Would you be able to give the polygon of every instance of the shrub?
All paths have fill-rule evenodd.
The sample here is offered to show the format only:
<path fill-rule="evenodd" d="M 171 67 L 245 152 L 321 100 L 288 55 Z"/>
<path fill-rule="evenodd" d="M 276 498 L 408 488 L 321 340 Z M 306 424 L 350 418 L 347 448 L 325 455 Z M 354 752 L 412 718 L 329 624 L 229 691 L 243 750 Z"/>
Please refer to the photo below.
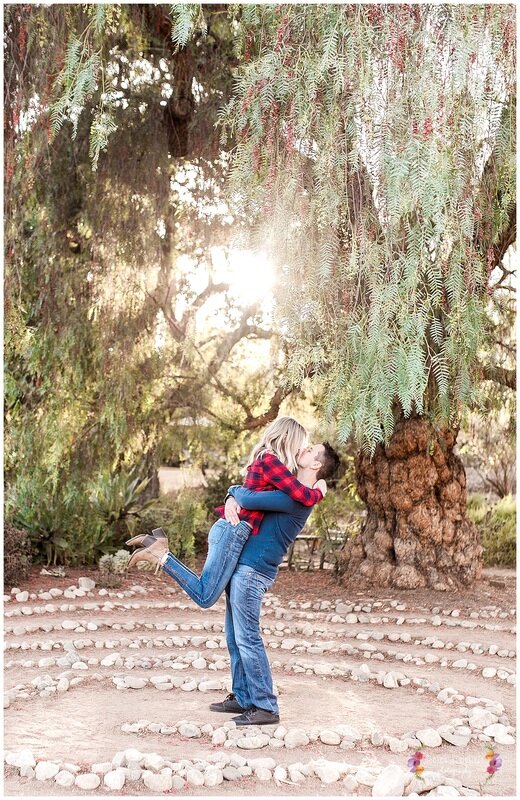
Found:
<path fill-rule="evenodd" d="M 69 566 L 95 564 L 102 554 L 117 549 L 118 544 L 114 536 L 114 532 L 93 515 L 88 498 L 83 490 L 71 484 L 64 484 L 53 489 L 47 485 L 42 475 L 36 473 L 27 478 L 21 478 L 13 485 L 9 487 L 6 505 L 6 518 L 17 527 L 25 530 L 31 543 L 32 556 L 35 562 L 50 565 L 64 564 Z"/>
<path fill-rule="evenodd" d="M 355 491 L 349 475 L 345 475 L 337 483 L 336 488 L 329 489 L 326 496 L 315 508 L 306 528 L 320 538 L 321 563 L 324 559 L 333 563 L 336 571 L 340 568 L 341 553 L 346 541 L 359 533 L 362 521 L 362 511 L 364 505 Z"/>
<path fill-rule="evenodd" d="M 147 509 L 143 512 L 134 533 L 150 533 L 153 528 L 162 527 L 168 537 L 169 549 L 178 557 L 184 560 L 193 558 L 195 550 L 195 535 L 202 532 L 207 538 L 207 514 L 202 491 L 197 489 L 186 488 L 175 494 L 171 493 L 160 497 L 155 505 Z"/>
<path fill-rule="evenodd" d="M 30 565 L 32 560 L 31 555 L 31 547 L 29 537 L 26 531 L 20 529 L 9 523 L 5 523 L 4 528 L 4 586 L 9 587 L 16 586 L 22 581 L 28 578 Z"/>
<path fill-rule="evenodd" d="M 493 566 L 514 568 L 516 564 L 516 516 L 515 501 L 513 496 L 509 495 L 502 499 L 489 509 L 478 526 L 481 532 L 485 566 Z"/>
<path fill-rule="evenodd" d="M 122 470 L 117 472 L 105 471 L 99 474 L 96 480 L 90 484 L 90 502 L 95 513 L 105 526 L 113 530 L 118 537 L 125 537 L 128 533 L 133 534 L 144 511 L 156 504 L 156 499 L 145 500 L 143 494 L 150 480 L 149 478 L 141 479 L 136 473 L 136 469 L 132 468 L 128 473 Z"/>

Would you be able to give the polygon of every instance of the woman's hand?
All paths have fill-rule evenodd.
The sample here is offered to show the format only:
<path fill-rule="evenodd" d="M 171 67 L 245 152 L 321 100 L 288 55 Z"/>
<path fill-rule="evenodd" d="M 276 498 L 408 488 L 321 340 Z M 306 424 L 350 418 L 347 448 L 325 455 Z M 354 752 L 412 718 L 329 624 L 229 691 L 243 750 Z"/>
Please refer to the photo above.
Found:
<path fill-rule="evenodd" d="M 226 502 L 224 507 L 225 517 L 226 521 L 235 526 L 240 522 L 239 516 L 238 516 L 242 509 L 235 499 L 233 497 L 229 497 Z"/>
<path fill-rule="evenodd" d="M 315 483 L 313 487 L 315 489 L 319 489 L 322 493 L 322 494 L 324 498 L 327 492 L 327 485 L 325 479 L 321 479 Z"/>

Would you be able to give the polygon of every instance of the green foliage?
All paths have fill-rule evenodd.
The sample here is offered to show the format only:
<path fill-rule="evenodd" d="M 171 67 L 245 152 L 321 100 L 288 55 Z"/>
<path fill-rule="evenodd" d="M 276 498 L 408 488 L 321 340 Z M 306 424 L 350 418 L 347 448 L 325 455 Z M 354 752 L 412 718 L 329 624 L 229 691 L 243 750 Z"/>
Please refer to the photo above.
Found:
<path fill-rule="evenodd" d="M 389 442 L 394 427 L 396 404 L 403 415 L 426 414 L 435 425 L 457 424 L 464 409 L 482 405 L 478 359 L 486 340 L 486 286 L 495 254 L 492 246 L 508 233 L 513 219 L 515 62 L 512 6 L 356 5 L 305 5 L 256 7 L 238 20 L 241 63 L 237 72 L 236 91 L 222 113 L 223 141 L 234 142 L 230 187 L 257 223 L 256 240 L 280 264 L 284 277 L 279 293 L 278 321 L 286 337 L 289 354 L 288 384 L 299 386 L 310 370 L 321 389 L 328 418 L 336 422 L 340 440 L 352 437 L 372 454 L 378 442 Z M 484 55 L 482 38 L 491 45 Z"/>
<path fill-rule="evenodd" d="M 207 24 L 204 16 L 202 4 L 193 3 L 185 4 L 172 4 L 170 7 L 170 15 L 172 20 L 171 35 L 172 40 L 178 48 L 185 46 L 195 30 L 199 30 L 205 35 L 207 32 Z"/>
<path fill-rule="evenodd" d="M 314 509 L 305 529 L 320 537 L 320 549 L 321 555 L 334 564 L 334 568 L 338 572 L 341 551 L 346 541 L 359 533 L 363 520 L 362 512 L 364 505 L 357 494 L 352 479 L 352 472 L 348 470 L 334 488 L 329 489 L 324 499 Z"/>
<path fill-rule="evenodd" d="M 215 508 L 222 505 L 226 496 L 228 488 L 233 485 L 242 484 L 244 480 L 244 476 L 238 465 L 234 466 L 226 465 L 226 468 L 213 476 L 206 479 L 206 486 L 204 490 L 204 501 L 205 507 L 210 518 L 215 518 L 214 512 Z"/>
<path fill-rule="evenodd" d="M 145 511 L 156 503 L 156 499 L 144 500 L 142 496 L 149 483 L 149 478 L 143 479 L 137 475 L 135 468 L 127 472 L 122 469 L 116 472 L 102 471 L 90 485 L 90 501 L 94 511 L 107 527 L 112 529 L 117 534 L 124 535 L 125 531 L 132 534 Z"/>
<path fill-rule="evenodd" d="M 31 546 L 27 531 L 17 527 L 7 522 L 4 526 L 3 550 L 4 564 L 3 579 L 5 588 L 17 586 L 22 582 L 28 578 L 31 562 Z"/>
<path fill-rule="evenodd" d="M 28 475 L 21 471 L 14 482 L 8 487 L 5 514 L 8 521 L 25 530 L 31 544 L 32 559 L 36 562 L 43 562 L 47 565 L 66 564 L 71 566 L 95 563 L 99 556 L 114 547 L 114 531 L 96 519 L 83 487 L 75 487 L 72 483 L 60 485 L 53 489 L 43 473 L 36 469 Z"/>
<path fill-rule="evenodd" d="M 516 568 L 516 505 L 515 498 L 511 495 L 504 497 L 498 502 L 490 506 L 485 497 L 480 494 L 474 494 L 469 497 L 468 504 L 468 516 L 477 526 L 481 534 L 484 551 L 484 564 L 488 567 L 494 566 L 512 568 Z"/>
<path fill-rule="evenodd" d="M 207 513 L 200 490 L 186 488 L 176 494 L 171 493 L 160 497 L 157 504 L 144 511 L 135 532 L 144 533 L 150 533 L 152 529 L 162 527 L 168 537 L 169 548 L 178 558 L 185 560 L 193 559 L 196 534 L 200 536 L 204 531 L 207 538 Z"/>

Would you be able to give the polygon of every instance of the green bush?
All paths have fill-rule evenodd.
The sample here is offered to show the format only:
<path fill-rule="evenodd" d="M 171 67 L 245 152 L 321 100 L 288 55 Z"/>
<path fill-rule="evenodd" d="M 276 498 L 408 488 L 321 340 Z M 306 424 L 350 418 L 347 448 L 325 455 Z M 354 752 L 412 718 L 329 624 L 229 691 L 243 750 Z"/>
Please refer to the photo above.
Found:
<path fill-rule="evenodd" d="M 146 509 L 142 514 L 138 522 L 135 533 L 150 533 L 153 528 L 162 527 L 168 536 L 169 548 L 176 556 L 183 560 L 192 559 L 195 552 L 195 538 L 197 534 L 203 535 L 207 539 L 207 513 L 202 490 L 185 488 L 178 493 L 170 493 L 159 498 L 156 505 Z"/>
<path fill-rule="evenodd" d="M 7 521 L 26 531 L 31 544 L 31 551 L 34 562 L 49 565 L 65 564 L 70 566 L 94 564 L 105 553 L 117 549 L 118 544 L 113 531 L 94 515 L 85 491 L 69 483 L 52 488 L 41 474 L 36 472 L 28 477 L 21 477 L 8 489 L 5 516 Z"/>
<path fill-rule="evenodd" d="M 156 503 L 156 499 L 144 500 L 142 495 L 151 480 L 147 478 L 143 479 L 136 474 L 135 468 L 127 472 L 123 470 L 115 472 L 103 471 L 90 486 L 90 502 L 95 513 L 105 526 L 111 529 L 122 537 L 134 533 L 142 513 Z"/>
<path fill-rule="evenodd" d="M 5 523 L 4 528 L 4 587 L 9 587 L 18 586 L 20 582 L 28 578 L 31 561 L 31 546 L 27 531 L 18 528 L 10 523 Z"/>
<path fill-rule="evenodd" d="M 484 495 L 474 494 L 468 499 L 468 516 L 477 526 L 481 534 L 481 539 L 484 550 L 483 558 L 485 566 L 493 566 L 514 568 L 516 564 L 516 508 L 515 499 L 511 494 L 505 497 L 495 504 L 491 505 L 487 502 Z"/>
<path fill-rule="evenodd" d="M 486 566 L 493 566 L 514 568 L 516 564 L 516 516 L 515 499 L 509 495 L 500 500 L 486 515 L 481 524 L 482 542 L 484 549 L 484 562 Z"/>

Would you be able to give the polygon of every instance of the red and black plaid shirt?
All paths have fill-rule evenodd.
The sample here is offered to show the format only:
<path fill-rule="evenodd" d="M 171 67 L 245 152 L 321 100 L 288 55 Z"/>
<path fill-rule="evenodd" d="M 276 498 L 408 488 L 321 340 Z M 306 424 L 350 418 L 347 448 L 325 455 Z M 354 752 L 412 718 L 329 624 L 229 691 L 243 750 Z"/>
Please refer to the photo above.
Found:
<path fill-rule="evenodd" d="M 274 454 L 266 452 L 263 456 L 258 458 L 248 467 L 248 471 L 243 484 L 245 488 L 257 491 L 273 490 L 277 489 L 283 491 L 294 500 L 308 507 L 313 506 L 324 498 L 319 489 L 312 489 L 302 484 Z M 240 519 L 252 526 L 252 535 L 258 534 L 265 512 L 261 511 L 242 509 L 239 515 Z M 224 505 L 215 509 L 220 518 L 224 516 Z"/>

